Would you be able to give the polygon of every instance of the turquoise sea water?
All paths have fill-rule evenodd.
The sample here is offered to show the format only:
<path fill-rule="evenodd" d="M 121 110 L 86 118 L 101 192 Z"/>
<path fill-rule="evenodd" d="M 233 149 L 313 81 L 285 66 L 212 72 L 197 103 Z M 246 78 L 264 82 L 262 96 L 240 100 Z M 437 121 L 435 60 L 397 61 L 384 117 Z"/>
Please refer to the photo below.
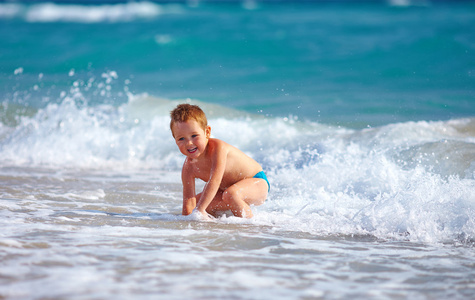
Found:
<path fill-rule="evenodd" d="M 226 2 L 14 1 L 0 1 L 0 257 L 0 298 L 11 299 L 380 299 L 472 299 L 475 288 L 475 1 L 390 0 L 386 1 L 260 1 Z M 183 101 L 200 104 L 207 113 L 213 136 L 237 146 L 263 165 L 272 187 L 265 205 L 253 207 L 254 219 L 244 220 L 225 215 L 211 222 L 200 222 L 181 216 L 180 168 L 184 160 L 170 136 L 168 112 Z"/>
<path fill-rule="evenodd" d="M 343 3 L 280 3 L 200 3 L 196 5 L 143 3 L 70 7 L 48 4 L 2 4 L 1 57 L 1 92 L 4 99 L 12 99 L 15 92 L 29 94 L 17 97 L 36 107 L 44 107 L 43 95 L 49 97 L 48 101 L 58 101 L 60 92 L 68 89 L 74 81 L 100 77 L 103 72 L 115 71 L 119 76 L 107 99 L 101 96 L 88 98 L 89 103 L 123 103 L 127 99 L 116 95 L 124 89 L 124 82 L 130 79 L 129 90 L 134 93 L 145 93 L 170 99 L 193 98 L 250 112 L 282 116 L 294 115 L 308 120 L 353 126 L 378 125 L 411 120 L 442 120 L 474 116 L 475 57 L 474 50 L 475 6 L 473 2 L 413 2 L 421 5 L 395 5 L 412 1 L 353 2 Z M 17 68 L 23 68 L 23 74 L 13 75 Z M 75 76 L 67 76 L 73 69 Z"/>

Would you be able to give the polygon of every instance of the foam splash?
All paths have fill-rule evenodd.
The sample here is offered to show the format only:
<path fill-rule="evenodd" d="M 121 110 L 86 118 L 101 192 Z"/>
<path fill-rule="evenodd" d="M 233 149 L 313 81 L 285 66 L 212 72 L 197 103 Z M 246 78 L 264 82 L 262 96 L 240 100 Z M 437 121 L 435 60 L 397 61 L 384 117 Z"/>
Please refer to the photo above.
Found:
<path fill-rule="evenodd" d="M 378 173 L 379 168 L 387 169 L 386 164 L 390 163 L 399 171 L 404 172 L 419 168 L 445 178 L 452 176 L 469 179 L 475 179 L 475 119 L 463 119 L 435 122 L 424 121 L 390 124 L 382 127 L 356 130 L 309 122 L 301 122 L 293 118 L 266 118 L 192 100 L 168 100 L 144 95 L 134 95 L 127 93 L 130 101 L 118 106 L 108 104 L 90 105 L 86 95 L 75 87 L 63 94 L 60 103 L 51 103 L 35 112 L 29 110 L 26 114 L 17 104 L 5 102 L 1 106 L 3 114 L 0 130 L 2 160 L 3 164 L 61 167 L 68 165 L 74 168 L 103 167 L 114 165 L 124 167 L 143 167 L 150 164 L 157 168 L 175 168 L 178 155 L 169 131 L 169 111 L 180 102 L 186 101 L 199 103 L 208 114 L 213 135 L 239 147 L 263 163 L 266 168 L 275 171 L 303 170 L 315 167 L 328 169 L 323 173 L 330 173 L 347 168 L 351 178 L 357 178 L 364 169 L 362 176 L 373 180 L 383 175 Z M 374 165 L 376 169 L 369 169 L 366 165 Z M 338 180 L 345 178 L 339 175 Z"/>
<path fill-rule="evenodd" d="M 161 149 L 159 140 L 164 140 L 171 145 L 173 141 L 163 133 L 155 132 L 160 128 L 166 128 L 167 119 L 163 118 L 156 119 L 149 122 L 143 122 L 133 116 L 133 108 L 130 115 L 124 106 L 116 108 L 110 105 L 103 105 L 92 108 L 88 107 L 80 108 L 73 99 L 66 97 L 61 104 L 49 104 L 46 108 L 42 109 L 32 118 L 22 118 L 21 124 L 8 134 L 2 144 L 1 150 L 4 155 L 3 160 L 5 164 L 43 166 L 55 167 L 68 166 L 72 168 L 100 168 L 112 166 L 125 167 L 143 166 L 150 157 L 159 157 L 171 152 L 171 148 L 165 146 Z M 155 161 L 160 164 L 161 159 Z"/>
<path fill-rule="evenodd" d="M 261 162 L 271 182 L 269 200 L 262 206 L 255 208 L 255 223 L 275 226 L 280 230 L 301 231 L 319 235 L 371 235 L 381 238 L 391 238 L 429 242 L 453 242 L 472 243 L 475 238 L 475 119 L 467 119 L 433 122 L 424 121 L 390 124 L 382 127 L 357 130 L 299 121 L 295 118 L 267 118 L 193 100 L 168 100 L 145 95 L 129 95 L 129 102 L 116 106 L 107 104 L 89 105 L 86 97 L 74 88 L 63 97 L 61 102 L 49 104 L 32 115 L 18 115 L 16 125 L 1 125 L 0 130 L 0 162 L 2 166 L 47 167 L 51 169 L 90 170 L 159 170 L 178 173 L 184 158 L 176 148 L 169 130 L 169 111 L 182 101 L 200 104 L 208 114 L 213 136 L 231 143 Z M 85 194 L 80 197 L 103 197 L 99 194 Z M 224 217 L 218 222 L 235 222 Z"/>
<path fill-rule="evenodd" d="M 320 154 L 318 161 L 300 168 L 285 167 L 268 175 L 274 180 L 270 183 L 279 191 L 272 195 L 272 203 L 263 213 L 266 220 L 273 223 L 279 223 L 283 227 L 319 235 L 372 235 L 384 238 L 408 239 L 415 241 L 434 242 L 473 241 L 475 232 L 473 212 L 475 212 L 474 180 L 455 176 L 444 177 L 426 170 L 422 165 L 409 169 L 404 169 L 391 159 L 377 153 L 369 154 L 357 145 L 349 145 L 343 153 L 338 150 Z"/>

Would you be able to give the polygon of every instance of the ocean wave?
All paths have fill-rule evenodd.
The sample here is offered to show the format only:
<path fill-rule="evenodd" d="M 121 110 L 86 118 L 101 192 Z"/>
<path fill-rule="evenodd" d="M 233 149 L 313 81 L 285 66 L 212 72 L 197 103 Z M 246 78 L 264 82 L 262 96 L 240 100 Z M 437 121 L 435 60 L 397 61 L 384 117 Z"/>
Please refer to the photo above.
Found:
<path fill-rule="evenodd" d="M 139 95 L 129 94 L 129 101 L 119 106 L 110 104 L 88 105 L 82 94 L 72 89 L 71 94 L 64 94 L 60 103 L 52 103 L 41 109 L 36 110 L 16 104 L 4 102 L 0 107 L 0 115 L 2 122 L 0 129 L 0 148 L 3 163 L 61 166 L 73 164 L 73 166 L 106 165 L 111 161 L 115 164 L 119 162 L 125 166 L 132 161 L 158 167 L 164 164 L 169 167 L 175 164 L 164 161 L 164 157 L 175 158 L 175 147 L 169 131 L 169 111 L 177 104 L 184 101 L 199 103 L 207 113 L 213 130 L 213 135 L 238 146 L 262 161 L 268 168 L 276 170 L 290 168 L 303 169 L 319 163 L 325 156 L 331 154 L 334 161 L 347 160 L 347 156 L 358 149 L 358 155 L 374 163 L 371 159 L 379 157 L 390 160 L 404 170 L 420 167 L 445 177 L 455 175 L 465 178 L 474 178 L 475 144 L 475 119 L 469 118 L 444 121 L 427 121 L 396 123 L 378 127 L 358 130 L 306 121 L 300 121 L 293 117 L 269 118 L 235 110 L 221 106 L 189 99 L 177 100 L 162 99 L 145 94 Z"/>
<path fill-rule="evenodd" d="M 72 22 L 87 23 L 110 22 L 126 22 L 138 19 L 142 19 L 155 18 L 165 13 L 175 13 L 179 12 L 178 6 L 164 5 L 146 1 L 140 2 L 130 2 L 114 4 L 87 5 L 75 4 L 62 4 L 50 2 L 41 3 L 28 5 L 19 3 L 0 3 L 0 18 L 6 19 L 9 18 L 19 18 L 31 23 L 40 22 Z"/>
<path fill-rule="evenodd" d="M 471 118 L 445 121 L 427 121 L 396 123 L 374 128 L 357 130 L 298 120 L 294 118 L 270 118 L 238 111 L 220 106 L 188 99 L 178 100 L 163 99 L 144 94 L 131 96 L 127 103 L 117 106 L 105 104 L 90 106 L 75 102 L 73 97 L 66 96 L 61 103 L 50 104 L 31 115 L 19 115 L 17 124 L 1 124 L 0 129 L 0 163 L 3 167 L 42 168 L 73 171 L 84 170 L 107 172 L 149 170 L 178 173 L 183 160 L 171 136 L 169 125 L 169 111 L 180 102 L 198 103 L 208 114 L 213 136 L 233 144 L 261 162 L 271 182 L 270 200 L 256 210 L 257 221 L 266 224 L 280 224 L 279 227 L 321 235 L 372 235 L 378 237 L 430 242 L 450 242 L 469 243 L 475 239 L 475 138 L 475 119 Z"/>

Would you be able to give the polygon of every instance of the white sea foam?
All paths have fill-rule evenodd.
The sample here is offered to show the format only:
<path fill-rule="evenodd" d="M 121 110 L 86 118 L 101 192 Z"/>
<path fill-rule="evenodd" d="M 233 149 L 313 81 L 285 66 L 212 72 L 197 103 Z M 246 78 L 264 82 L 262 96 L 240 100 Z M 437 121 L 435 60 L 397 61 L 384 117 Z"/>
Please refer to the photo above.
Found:
<path fill-rule="evenodd" d="M 70 5 L 61 5 L 50 3 L 38 4 L 31 7 L 26 14 L 26 20 L 30 22 L 51 22 L 66 21 L 92 23 L 98 22 L 109 21 L 115 22 L 120 21 L 127 21 L 138 18 L 145 18 L 156 17 L 161 13 L 161 9 L 159 5 L 149 2 L 131 2 L 124 4 L 92 6 Z"/>
<path fill-rule="evenodd" d="M 224 140 L 238 147 L 262 163 L 272 184 L 269 199 L 262 207 L 256 207 L 255 223 L 264 224 L 279 224 L 278 228 L 289 229 L 321 235 L 372 235 L 380 237 L 430 242 L 445 242 L 453 240 L 469 241 L 475 239 L 475 171 L 474 119 L 468 119 L 434 122 L 425 121 L 391 124 L 377 128 L 358 130 L 341 128 L 286 118 L 263 118 L 199 102 L 208 113 L 213 136 Z M 159 170 L 178 174 L 183 160 L 170 134 L 168 113 L 179 102 L 156 98 L 147 95 L 131 96 L 129 102 L 117 107 L 107 105 L 89 106 L 77 103 L 75 95 L 65 95 L 61 104 L 49 104 L 32 117 L 22 117 L 18 125 L 1 133 L 0 159 L 3 166 L 20 167 L 47 167 L 51 169 L 84 170 L 105 170 L 109 172 Z M 102 186 L 85 190 L 57 191 L 50 197 L 72 199 L 79 210 L 92 202 L 107 196 Z M 179 204 L 179 195 L 158 190 L 154 196 L 171 197 Z M 158 220 L 182 220 L 172 214 L 153 217 Z M 224 216 L 217 222 L 234 223 L 243 221 Z M 37 207 L 38 219 L 53 212 Z M 169 184 L 169 180 L 156 178 L 165 183 Z"/>
<path fill-rule="evenodd" d="M 75 22 L 86 23 L 109 22 L 126 22 L 138 19 L 156 18 L 164 13 L 176 13 L 180 12 L 179 6 L 167 5 L 163 6 L 149 1 L 142 1 L 138 2 L 131 2 L 114 4 L 90 5 L 68 4 L 60 4 L 49 2 L 29 5 L 18 3 L 0 3 L 0 18 L 22 18 L 29 22 Z"/>
<path fill-rule="evenodd" d="M 431 2 L 430 0 L 387 0 L 388 4 L 392 6 L 400 7 L 417 6 L 428 6 L 432 3 Z"/>

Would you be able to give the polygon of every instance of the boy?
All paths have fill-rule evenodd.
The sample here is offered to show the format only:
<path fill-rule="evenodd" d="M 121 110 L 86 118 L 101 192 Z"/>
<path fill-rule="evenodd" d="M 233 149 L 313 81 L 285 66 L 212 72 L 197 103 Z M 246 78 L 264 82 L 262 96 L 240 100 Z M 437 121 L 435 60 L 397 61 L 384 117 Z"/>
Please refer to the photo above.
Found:
<path fill-rule="evenodd" d="M 260 165 L 254 160 L 238 149 L 218 139 L 210 138 L 211 130 L 204 113 L 197 105 L 180 104 L 170 113 L 171 117 L 170 128 L 176 143 L 181 153 L 186 156 L 182 171 L 183 195 L 183 215 L 188 215 L 195 211 L 200 214 L 202 218 L 207 218 L 207 213 L 215 216 L 218 211 L 230 210 L 235 216 L 249 218 L 253 216 L 250 205 L 261 205 L 266 200 L 270 185 Z M 195 181 L 196 177 L 206 182 L 203 190 L 200 194 L 195 194 Z"/>

